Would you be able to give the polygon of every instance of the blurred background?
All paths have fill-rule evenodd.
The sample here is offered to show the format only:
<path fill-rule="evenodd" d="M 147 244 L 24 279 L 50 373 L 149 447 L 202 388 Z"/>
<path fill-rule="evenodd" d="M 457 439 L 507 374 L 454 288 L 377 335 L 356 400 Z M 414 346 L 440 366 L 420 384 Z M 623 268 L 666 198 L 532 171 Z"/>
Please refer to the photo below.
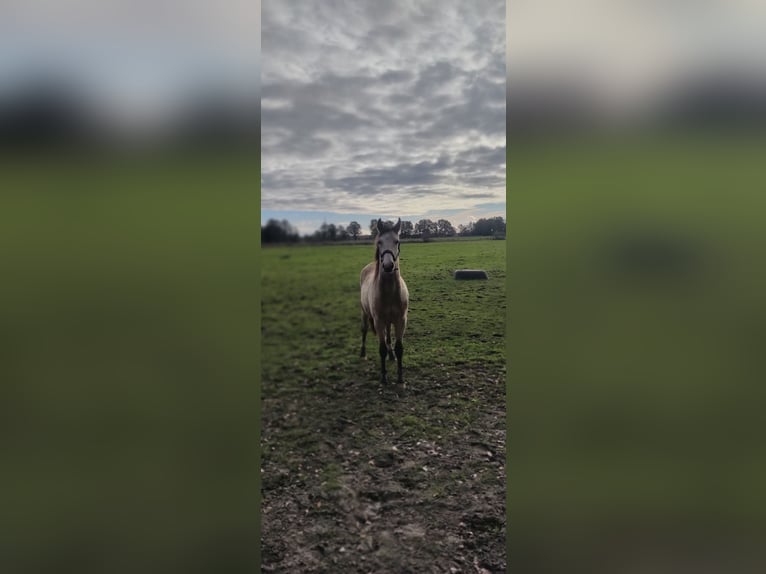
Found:
<path fill-rule="evenodd" d="M 260 156 L 260 2 L 179 0 L 97 2 L 93 0 L 9 1 L 0 2 L 0 453 L 0 572 L 243 572 L 257 569 L 259 492 L 258 283 Z"/>
<path fill-rule="evenodd" d="M 258 279 L 260 159 L 260 2 L 181 0 L 97 2 L 93 0 L 6 0 L 0 4 L 0 449 L 0 569 L 4 572 L 143 572 L 251 571 L 258 562 Z M 506 4 L 508 89 L 507 120 L 509 304 L 509 560 L 517 572 L 761 572 L 765 564 L 761 542 L 766 519 L 766 464 L 761 449 L 766 303 L 763 228 L 766 76 L 763 3 L 752 0 L 580 0 L 513 1 Z"/>
<path fill-rule="evenodd" d="M 766 36 L 762 33 L 766 4 L 748 1 L 672 1 L 548 0 L 541 2 L 515 1 L 506 3 L 509 280 L 508 492 L 510 565 L 514 572 L 763 572 L 766 562 L 762 543 L 766 522 L 766 463 L 762 449 L 766 327 L 766 264 L 763 246 L 766 179 Z"/>

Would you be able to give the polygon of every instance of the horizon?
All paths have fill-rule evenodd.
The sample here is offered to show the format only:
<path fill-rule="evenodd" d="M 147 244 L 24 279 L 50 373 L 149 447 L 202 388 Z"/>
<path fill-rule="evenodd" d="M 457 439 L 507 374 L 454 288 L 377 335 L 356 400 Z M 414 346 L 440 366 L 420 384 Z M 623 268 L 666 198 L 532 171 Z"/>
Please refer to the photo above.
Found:
<path fill-rule="evenodd" d="M 361 225 L 363 232 L 369 232 L 370 221 L 378 218 L 395 222 L 399 217 L 403 221 L 410 221 L 414 224 L 423 219 L 429 219 L 435 222 L 442 218 L 448 221 L 457 229 L 461 225 L 467 225 L 481 219 L 496 217 L 501 217 L 506 220 L 505 202 L 498 202 L 494 204 L 487 204 L 478 209 L 456 210 L 433 210 L 419 214 L 408 214 L 398 215 L 382 213 L 342 213 L 322 211 L 284 210 L 261 209 L 261 224 L 262 228 L 271 218 L 279 221 L 286 220 L 297 229 L 301 236 L 313 234 L 323 223 L 347 226 L 352 221 L 356 221 Z"/>

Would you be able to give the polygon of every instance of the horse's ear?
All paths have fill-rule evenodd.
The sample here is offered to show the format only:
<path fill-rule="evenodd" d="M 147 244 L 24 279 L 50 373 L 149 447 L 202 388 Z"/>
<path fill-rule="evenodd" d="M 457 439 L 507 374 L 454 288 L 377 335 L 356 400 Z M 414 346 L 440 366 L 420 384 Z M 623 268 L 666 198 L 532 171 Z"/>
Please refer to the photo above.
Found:
<path fill-rule="evenodd" d="M 399 233 L 401 225 L 401 219 L 399 218 L 393 229 L 397 234 Z"/>
<path fill-rule="evenodd" d="M 383 232 L 383 227 L 382 220 L 379 218 L 377 222 L 377 229 L 379 233 L 379 234 Z"/>

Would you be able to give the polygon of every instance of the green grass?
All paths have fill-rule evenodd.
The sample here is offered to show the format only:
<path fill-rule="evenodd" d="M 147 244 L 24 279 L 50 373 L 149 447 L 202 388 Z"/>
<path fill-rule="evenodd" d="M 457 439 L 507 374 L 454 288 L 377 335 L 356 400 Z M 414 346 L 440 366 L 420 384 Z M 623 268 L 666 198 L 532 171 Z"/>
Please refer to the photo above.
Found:
<path fill-rule="evenodd" d="M 382 386 L 376 338 L 368 334 L 368 359 L 360 358 L 360 270 L 375 257 L 372 244 L 276 247 L 262 250 L 262 368 L 264 511 L 264 552 L 270 567 L 298 570 L 308 567 L 282 548 L 358 544 L 359 533 L 349 517 L 369 514 L 372 501 L 385 507 L 367 528 L 375 539 L 409 521 L 415 507 L 440 543 L 427 540 L 400 550 L 395 562 L 417 571 L 446 554 L 465 553 L 448 534 L 469 511 L 502 515 L 504 486 L 498 478 L 500 461 L 491 464 L 471 440 L 486 442 L 501 453 L 504 445 L 505 342 L 505 240 L 410 242 L 401 245 L 400 269 L 410 292 L 408 325 L 404 340 L 404 388 L 394 384 Z M 496 529 L 475 533 L 485 552 L 502 563 L 502 537 Z M 486 269 L 489 280 L 456 281 L 451 272 L 466 267 Z M 492 478 L 479 497 L 476 488 L 485 467 Z M 374 544 L 362 550 L 369 561 L 384 560 L 374 553 Z M 452 479 L 456 469 L 469 478 L 460 485 Z M 308 434 L 294 433 L 298 428 L 311 430 Z M 339 571 L 357 567 L 346 563 Z"/>
<path fill-rule="evenodd" d="M 291 365 L 291 376 L 325 376 L 330 380 L 348 377 L 347 367 L 357 361 L 360 343 L 359 272 L 373 257 L 371 245 L 276 247 L 263 250 L 262 286 L 262 313 L 264 358 L 263 371 L 265 386 L 286 378 L 285 365 Z M 504 364 L 505 241 L 487 241 L 411 243 L 402 245 L 401 271 L 410 292 L 409 322 L 405 339 L 405 368 L 415 370 L 453 368 L 456 374 L 468 364 L 478 363 L 490 367 Z M 462 267 L 484 268 L 491 277 L 486 281 L 456 281 L 450 273 Z M 371 359 L 378 357 L 372 334 L 367 340 Z"/>

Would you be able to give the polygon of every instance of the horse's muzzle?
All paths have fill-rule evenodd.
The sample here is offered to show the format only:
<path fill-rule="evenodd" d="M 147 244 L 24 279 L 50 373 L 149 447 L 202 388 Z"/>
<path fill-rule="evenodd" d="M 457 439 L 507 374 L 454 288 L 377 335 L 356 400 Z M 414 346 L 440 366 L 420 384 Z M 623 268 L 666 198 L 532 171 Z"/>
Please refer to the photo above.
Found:
<path fill-rule="evenodd" d="M 394 272 L 396 259 L 393 252 L 391 250 L 387 250 L 382 253 L 381 260 L 381 266 L 384 272 L 389 273 Z"/>

